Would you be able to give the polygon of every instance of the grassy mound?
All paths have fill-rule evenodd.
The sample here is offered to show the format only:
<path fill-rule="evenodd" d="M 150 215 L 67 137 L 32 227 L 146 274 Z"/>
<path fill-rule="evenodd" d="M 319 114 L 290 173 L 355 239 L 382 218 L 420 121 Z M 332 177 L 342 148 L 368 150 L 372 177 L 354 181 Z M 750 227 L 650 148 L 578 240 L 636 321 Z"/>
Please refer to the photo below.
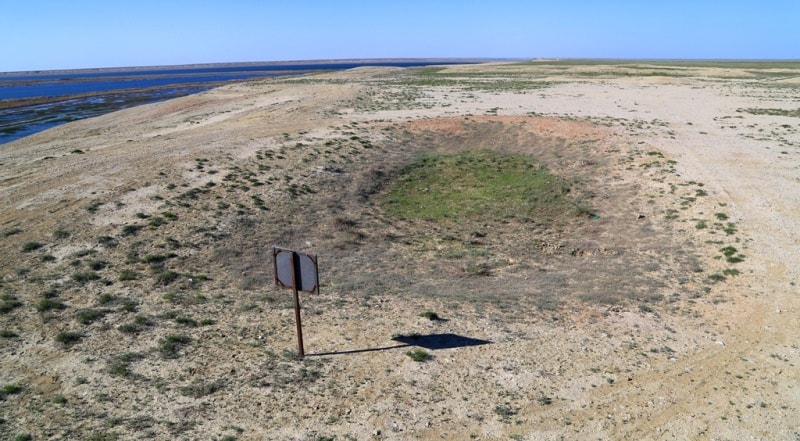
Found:
<path fill-rule="evenodd" d="M 382 207 L 388 215 L 404 219 L 420 219 L 436 221 L 461 220 L 488 221 L 512 219 L 525 222 L 549 222 L 587 212 L 569 196 L 570 187 L 567 182 L 543 169 L 534 158 L 525 155 L 509 154 L 488 150 L 472 150 L 453 155 L 427 155 L 418 159 L 404 168 L 380 201 Z"/>

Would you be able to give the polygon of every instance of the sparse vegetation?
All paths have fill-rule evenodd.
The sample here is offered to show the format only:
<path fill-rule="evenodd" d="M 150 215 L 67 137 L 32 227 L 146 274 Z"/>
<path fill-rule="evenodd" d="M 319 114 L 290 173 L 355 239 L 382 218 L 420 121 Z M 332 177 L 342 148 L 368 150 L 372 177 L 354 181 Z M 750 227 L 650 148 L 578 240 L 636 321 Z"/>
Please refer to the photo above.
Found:
<path fill-rule="evenodd" d="M 139 277 L 139 273 L 133 270 L 127 269 L 125 269 L 120 272 L 118 279 L 120 281 L 126 281 L 137 280 Z"/>
<path fill-rule="evenodd" d="M 110 236 L 100 236 L 98 239 L 98 243 L 109 248 L 112 248 L 117 246 L 117 240 Z"/>
<path fill-rule="evenodd" d="M 14 227 L 3 230 L 1 233 L 0 231 L 0 236 L 5 237 L 7 237 L 15 235 L 20 233 L 24 231 L 23 230 L 17 227 Z"/>
<path fill-rule="evenodd" d="M 424 362 L 432 359 L 432 355 L 425 350 L 418 348 L 408 351 L 404 354 L 416 362 Z"/>
<path fill-rule="evenodd" d="M 45 298 L 40 300 L 35 309 L 40 312 L 44 312 L 52 310 L 58 310 L 65 309 L 66 305 L 60 301 L 56 299 L 50 298 Z"/>
<path fill-rule="evenodd" d="M 18 336 L 18 334 L 10 330 L 6 329 L 0 329 L 0 337 L 5 338 L 14 338 Z"/>
<path fill-rule="evenodd" d="M 224 387 L 224 383 L 222 380 L 212 381 L 213 382 L 200 381 L 180 388 L 180 393 L 185 396 L 189 396 L 195 398 L 201 398 L 214 393 L 220 390 Z"/>
<path fill-rule="evenodd" d="M 70 346 L 80 341 L 84 336 L 81 332 L 76 332 L 64 331 L 57 334 L 55 340 L 60 343 L 66 346 Z"/>
<path fill-rule="evenodd" d="M 420 317 L 426 318 L 432 321 L 440 320 L 440 316 L 435 312 L 431 311 L 426 311 L 422 313 L 421 312 Z"/>
<path fill-rule="evenodd" d="M 160 340 L 158 344 L 157 351 L 162 358 L 167 359 L 178 358 L 180 349 L 189 344 L 191 340 L 188 336 L 172 334 Z"/>
<path fill-rule="evenodd" d="M 140 315 L 135 317 L 134 321 L 130 323 L 123 324 L 118 327 L 118 330 L 125 333 L 134 334 L 141 332 L 147 328 L 155 325 L 155 322 L 150 318 L 146 316 Z"/>
<path fill-rule="evenodd" d="M 195 327 L 199 326 L 198 322 L 194 319 L 190 317 L 186 316 L 179 316 L 175 318 L 175 322 L 182 325 L 191 327 Z"/>
<path fill-rule="evenodd" d="M 737 254 L 738 250 L 732 246 L 727 246 L 719 250 L 725 257 L 727 262 L 732 263 L 738 263 L 743 261 L 745 257 L 742 253 Z"/>
<path fill-rule="evenodd" d="M 115 432 L 94 432 L 86 438 L 86 441 L 115 441 L 119 439 L 119 435 Z"/>
<path fill-rule="evenodd" d="M 22 384 L 16 383 L 11 383 L 3 386 L 0 390 L 0 400 L 4 399 L 9 395 L 13 395 L 22 392 L 23 388 Z"/>
<path fill-rule="evenodd" d="M 84 325 L 88 325 L 102 318 L 108 311 L 104 310 L 92 309 L 83 309 L 76 312 L 76 320 L 80 323 Z"/>
<path fill-rule="evenodd" d="M 71 279 L 79 283 L 84 283 L 92 281 L 99 280 L 100 279 L 100 275 L 93 271 L 86 271 L 82 272 L 77 272 L 72 274 Z"/>
<path fill-rule="evenodd" d="M 132 236 L 137 234 L 143 227 L 140 225 L 130 224 L 132 225 L 127 225 L 123 227 L 122 231 L 122 235 L 125 236 Z"/>
<path fill-rule="evenodd" d="M 88 212 L 92 213 L 96 213 L 98 210 L 103 204 L 102 202 L 98 201 L 93 201 L 84 207 Z"/>
<path fill-rule="evenodd" d="M 800 108 L 796 109 L 787 109 L 765 108 L 741 108 L 736 111 L 756 115 L 782 116 L 793 117 L 800 117 Z"/>
<path fill-rule="evenodd" d="M 168 270 L 162 271 L 157 271 L 155 276 L 158 283 L 162 285 L 168 285 L 177 280 L 180 276 L 180 274 L 176 272 Z"/>
<path fill-rule="evenodd" d="M 495 407 L 494 412 L 501 417 L 502 420 L 507 420 L 514 416 L 518 414 L 518 409 L 512 407 L 508 405 L 499 405 Z"/>
<path fill-rule="evenodd" d="M 110 361 L 107 369 L 109 374 L 115 376 L 129 378 L 134 376 L 130 369 L 131 364 L 144 358 L 143 355 L 135 352 L 128 352 L 112 358 Z"/>
<path fill-rule="evenodd" d="M 537 402 L 542 405 L 548 405 L 552 404 L 553 401 L 551 397 L 545 396 L 539 396 L 541 397 L 537 398 Z"/>
<path fill-rule="evenodd" d="M 25 252 L 29 252 L 37 250 L 45 246 L 41 243 L 33 241 L 29 241 L 31 242 L 26 242 L 22 247 L 22 251 Z"/>
<path fill-rule="evenodd" d="M 543 61 L 499 64 L 487 74 L 480 65 L 406 70 L 372 69 L 360 71 L 240 83 L 196 100 L 169 102 L 170 112 L 156 106 L 158 131 L 117 139 L 129 126 L 114 130 L 114 149 L 104 148 L 106 128 L 87 136 L 68 126 L 57 144 L 62 157 L 78 144 L 92 161 L 52 157 L 46 167 L 85 163 L 98 167 L 130 147 L 130 166 L 116 168 L 112 181 L 96 179 L 111 170 L 70 169 L 68 180 L 13 180 L 22 191 L 7 199 L 0 283 L 0 330 L 5 382 L 20 387 L 1 397 L 0 438 L 151 439 L 330 439 L 411 438 L 441 433 L 454 439 L 503 438 L 522 439 L 544 433 L 555 438 L 622 437 L 651 432 L 653 409 L 674 418 L 673 437 L 716 434 L 723 412 L 732 437 L 759 425 L 767 407 L 770 427 L 791 426 L 792 402 L 784 384 L 767 381 L 798 361 L 783 329 L 771 329 L 794 311 L 790 295 L 795 283 L 788 269 L 765 289 L 759 286 L 764 234 L 748 234 L 760 225 L 741 195 L 726 208 L 726 186 L 687 180 L 712 179 L 707 155 L 681 155 L 682 149 L 713 148 L 727 154 L 712 171 L 724 170 L 736 146 L 736 160 L 766 146 L 784 167 L 796 166 L 798 126 L 783 116 L 740 112 L 735 124 L 663 111 L 681 98 L 747 92 L 746 102 L 790 103 L 795 96 L 783 63 L 771 74 L 740 72 L 745 81 L 728 84 L 709 69 L 654 63 Z M 295 325 L 290 290 L 274 287 L 270 249 L 273 244 L 320 255 L 321 293 L 302 295 L 306 357 L 293 350 Z M 770 324 L 750 340 L 741 306 L 758 304 Z M 664 373 L 675 386 L 665 401 L 642 384 Z M 671 100 L 651 97 L 647 77 L 670 78 Z M 692 402 L 691 425 L 682 398 L 693 385 L 706 385 Z M 192 123 L 214 117 L 215 131 L 191 132 Z M 767 352 L 755 353 L 745 341 L 760 341 Z M 25 161 L 8 160 L 11 177 Z M 729 426 L 737 417 L 753 424 Z M 701 161 L 684 168 L 683 157 Z M 11 155 L 27 159 L 25 148 Z M 237 130 L 225 130 L 230 117 Z"/>
<path fill-rule="evenodd" d="M 17 299 L 17 297 L 9 294 L 0 294 L 0 313 L 4 314 L 10 312 L 15 309 L 23 305 L 22 302 Z"/>

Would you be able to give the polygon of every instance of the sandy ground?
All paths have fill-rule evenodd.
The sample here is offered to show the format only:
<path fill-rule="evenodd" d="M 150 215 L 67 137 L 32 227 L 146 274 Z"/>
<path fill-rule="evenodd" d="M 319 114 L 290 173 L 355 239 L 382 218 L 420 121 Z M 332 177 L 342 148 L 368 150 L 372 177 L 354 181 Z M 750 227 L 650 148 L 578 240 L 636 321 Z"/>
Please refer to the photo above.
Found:
<path fill-rule="evenodd" d="M 2 341 L 0 384 L 23 384 L 23 392 L 5 395 L 0 403 L 2 438 L 30 432 L 37 439 L 78 439 L 110 433 L 123 439 L 470 439 L 795 439 L 800 437 L 798 274 L 800 266 L 800 119 L 791 116 L 759 115 L 736 110 L 758 108 L 794 110 L 800 100 L 795 72 L 782 77 L 751 78 L 735 69 L 689 69 L 677 76 L 619 76 L 616 68 L 592 66 L 550 73 L 538 68 L 497 65 L 448 68 L 453 74 L 485 72 L 530 76 L 547 87 L 523 90 L 467 89 L 452 85 L 422 85 L 412 105 L 363 106 L 359 96 L 392 103 L 394 88 L 380 85 L 403 69 L 363 69 L 310 77 L 303 81 L 243 83 L 159 104 L 143 106 L 70 124 L 0 147 L 0 230 L 23 232 L 4 237 L 3 294 L 17 294 L 30 312 L 3 314 L 2 325 L 20 336 Z M 558 137 L 582 131 L 615 143 L 659 151 L 675 162 L 676 179 L 702 183 L 710 196 L 693 207 L 695 216 L 724 211 L 738 228 L 737 244 L 746 256 L 739 275 L 713 287 L 713 299 L 693 304 L 694 315 L 651 314 L 633 307 L 590 306 L 558 324 L 535 314 L 530 321 L 501 319 L 504 312 L 467 305 L 456 313 L 448 299 L 373 297 L 368 309 L 353 301 L 338 309 L 308 315 L 306 343 L 310 361 L 321 377 L 305 383 L 295 361 L 268 361 L 254 341 L 269 338 L 268 351 L 278 352 L 293 345 L 293 311 L 273 307 L 269 319 L 242 312 L 192 336 L 198 341 L 216 341 L 218 348 L 193 351 L 182 359 L 179 372 L 164 373 L 171 366 L 160 360 L 135 365 L 139 375 L 179 382 L 200 371 L 208 378 L 247 378 L 277 383 L 275 370 L 284 369 L 294 386 L 230 387 L 203 397 L 182 396 L 175 389 L 122 381 L 103 374 L 100 361 L 113 336 L 65 350 L 53 343 L 53 335 L 71 326 L 45 326 L 31 306 L 39 298 L 23 289 L 25 259 L 18 251 L 27 241 L 48 239 L 52 231 L 78 223 L 103 234 L 128 224 L 135 213 L 161 210 L 155 195 L 166 192 L 159 173 L 177 174 L 187 182 L 222 181 L 222 173 L 209 177 L 190 169 L 198 157 L 245 159 L 297 132 L 323 137 L 334 127 L 354 123 L 405 123 L 486 114 L 499 117 L 541 117 L 564 121 L 547 127 Z M 404 333 L 451 334 L 492 343 L 437 349 L 431 362 L 415 363 L 402 354 L 406 349 L 376 350 L 398 345 L 385 337 L 398 330 Z M 59 260 L 90 242 L 77 233 L 71 245 L 48 247 Z M 115 209 L 104 204 L 84 222 L 85 206 L 98 197 L 125 201 Z M 84 306 L 80 292 L 98 296 L 105 287 L 70 290 L 69 305 Z M 62 414 L 48 399 L 57 394 L 81 409 Z M 705 237 L 689 223 L 674 234 L 703 243 Z M 134 352 L 154 343 L 124 336 L 119 342 Z M 430 321 L 416 316 L 423 310 L 443 311 L 448 321 Z M 97 390 L 119 392 L 119 397 L 100 401 Z M 342 293 L 334 289 L 322 294 L 330 305 Z M 207 361 L 208 354 L 233 357 L 224 363 Z M 193 424 L 183 432 L 173 429 L 186 420 Z"/>

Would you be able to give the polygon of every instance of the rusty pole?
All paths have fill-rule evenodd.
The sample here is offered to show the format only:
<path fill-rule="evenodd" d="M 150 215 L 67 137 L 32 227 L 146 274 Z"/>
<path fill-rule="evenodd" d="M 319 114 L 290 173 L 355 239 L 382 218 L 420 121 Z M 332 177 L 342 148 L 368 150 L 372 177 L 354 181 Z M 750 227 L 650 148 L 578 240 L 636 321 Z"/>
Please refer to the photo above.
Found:
<path fill-rule="evenodd" d="M 297 331 L 298 347 L 298 354 L 301 359 L 304 358 L 304 348 L 302 334 L 302 330 L 300 306 L 298 290 L 297 271 L 295 266 L 298 259 L 296 253 L 292 251 L 291 262 L 291 268 L 295 310 L 295 315 Z"/>

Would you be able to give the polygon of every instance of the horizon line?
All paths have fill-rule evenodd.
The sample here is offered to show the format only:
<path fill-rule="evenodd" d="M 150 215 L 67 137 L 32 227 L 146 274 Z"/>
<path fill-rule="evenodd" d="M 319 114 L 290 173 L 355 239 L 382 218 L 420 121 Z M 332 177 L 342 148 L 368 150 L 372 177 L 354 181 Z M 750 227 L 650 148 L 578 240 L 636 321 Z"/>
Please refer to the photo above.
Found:
<path fill-rule="evenodd" d="M 748 63 L 793 63 L 800 62 L 800 58 L 670 58 L 604 57 L 395 57 L 379 57 L 377 58 L 306 59 L 288 60 L 217 62 L 207 62 L 153 65 L 115 66 L 19 70 L 13 71 L 0 71 L 0 75 L 17 74 L 51 73 L 126 70 L 193 68 L 224 66 L 286 65 L 299 64 L 351 63 L 422 61 L 455 63 L 460 62 L 471 64 L 490 62 L 547 62 L 578 61 L 599 62 L 697 62 Z"/>

